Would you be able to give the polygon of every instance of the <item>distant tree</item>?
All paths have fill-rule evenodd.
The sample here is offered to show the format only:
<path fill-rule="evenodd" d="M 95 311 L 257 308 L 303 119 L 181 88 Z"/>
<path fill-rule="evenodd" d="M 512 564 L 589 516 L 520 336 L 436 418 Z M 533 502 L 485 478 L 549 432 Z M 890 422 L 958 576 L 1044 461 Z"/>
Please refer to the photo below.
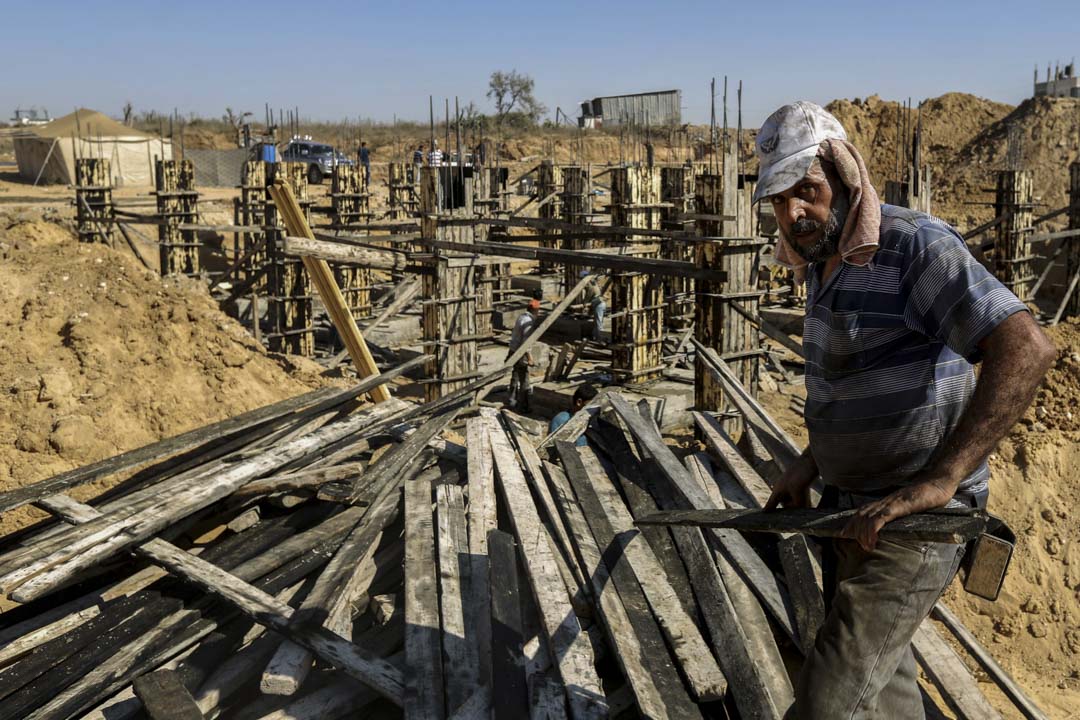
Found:
<path fill-rule="evenodd" d="M 123 107 L 123 124 L 126 126 L 132 126 L 134 113 L 134 108 L 131 101 L 127 101 Z"/>
<path fill-rule="evenodd" d="M 546 112 L 547 108 L 534 98 L 534 80 L 530 76 L 519 73 L 515 69 L 509 72 L 499 71 L 493 72 L 490 77 L 487 97 L 495 103 L 497 121 L 501 123 L 511 112 L 523 113 L 535 124 Z"/>

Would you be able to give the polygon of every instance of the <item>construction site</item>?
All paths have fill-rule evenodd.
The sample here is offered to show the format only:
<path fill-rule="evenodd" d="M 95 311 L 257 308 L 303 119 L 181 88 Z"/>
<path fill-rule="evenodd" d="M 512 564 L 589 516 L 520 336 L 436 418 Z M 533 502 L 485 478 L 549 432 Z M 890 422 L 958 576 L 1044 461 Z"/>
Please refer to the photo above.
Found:
<path fill-rule="evenodd" d="M 269 106 L 235 135 L 168 118 L 141 130 L 88 109 L 0 134 L 0 719 L 633 718 L 783 718 L 793 700 L 799 669 L 827 612 L 819 544 L 843 527 L 843 514 L 828 510 L 757 512 L 806 445 L 803 328 L 807 288 L 775 260 L 779 225 L 768 204 L 751 202 L 759 173 L 754 128 L 742 126 L 741 87 L 714 80 L 711 124 L 679 124 L 677 90 L 585 102 L 580 124 L 507 133 L 469 121 L 455 98 L 431 98 L 416 126 L 321 125 Z M 1080 368 L 1080 97 L 1052 97 L 1049 71 L 1040 94 L 1015 107 L 956 92 L 916 104 L 871 97 L 828 104 L 862 154 L 881 201 L 941 217 L 960 232 L 972 255 L 1028 307 L 1059 351 L 1033 405 L 991 455 L 989 509 L 1016 533 L 1003 579 L 960 573 L 912 638 L 926 717 L 966 720 L 1080 718 Z M 895 536 L 954 543 L 979 537 L 984 516 L 942 515 L 939 526 L 894 521 Z M 324 145 L 344 152 L 324 166 L 310 159 Z M 524 338 L 514 334 L 524 313 L 535 318 Z M 1053 81 L 1071 87 L 1071 66 Z"/>

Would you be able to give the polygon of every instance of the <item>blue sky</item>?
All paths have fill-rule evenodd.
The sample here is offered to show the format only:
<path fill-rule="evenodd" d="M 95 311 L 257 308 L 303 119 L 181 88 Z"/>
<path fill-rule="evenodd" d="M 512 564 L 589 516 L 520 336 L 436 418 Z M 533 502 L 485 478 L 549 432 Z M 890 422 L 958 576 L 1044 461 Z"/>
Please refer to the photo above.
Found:
<path fill-rule="evenodd" d="M 226 106 L 263 116 L 263 107 L 300 107 L 301 116 L 325 120 L 361 117 L 389 121 L 394 117 L 427 120 L 427 95 L 475 101 L 485 111 L 487 78 L 494 69 L 516 69 L 535 77 L 537 98 L 553 111 L 557 105 L 576 118 L 578 101 L 600 95 L 673 88 L 682 88 L 684 121 L 708 122 L 709 78 L 729 76 L 733 108 L 735 83 L 744 81 L 744 123 L 755 126 L 778 105 L 800 98 L 823 102 L 840 97 L 925 98 L 956 90 L 1015 104 L 1030 94 L 1033 66 L 1080 56 L 1080 0 L 1056 2 L 858 2 L 854 0 L 788 3 L 660 2 L 371 2 L 248 3 L 196 0 L 177 2 L 5 2 L 3 11 L 5 70 L 0 86 L 0 110 L 8 118 L 16 106 L 44 105 L 55 117 L 83 105 L 117 116 L 127 99 L 137 108 L 221 116 Z"/>

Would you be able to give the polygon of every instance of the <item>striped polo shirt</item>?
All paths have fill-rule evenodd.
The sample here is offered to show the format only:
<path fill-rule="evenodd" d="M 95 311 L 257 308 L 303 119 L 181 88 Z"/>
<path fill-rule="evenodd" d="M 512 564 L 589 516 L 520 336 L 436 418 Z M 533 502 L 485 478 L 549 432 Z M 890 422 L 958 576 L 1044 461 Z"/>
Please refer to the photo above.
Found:
<path fill-rule="evenodd" d="M 976 261 L 957 232 L 939 219 L 904 208 L 883 204 L 879 248 L 868 266 L 860 267 L 844 263 L 822 284 L 820 263 L 809 267 L 803 345 L 806 358 L 806 419 L 812 452 L 824 482 L 858 496 L 879 497 L 914 481 L 914 476 L 929 464 L 957 423 L 975 388 L 973 364 L 980 359 L 977 344 L 1007 317 L 1027 307 Z M 987 490 L 988 469 L 985 461 L 959 485 L 958 496 L 977 495 Z M 963 497 L 957 497 L 950 506 L 968 505 Z"/>

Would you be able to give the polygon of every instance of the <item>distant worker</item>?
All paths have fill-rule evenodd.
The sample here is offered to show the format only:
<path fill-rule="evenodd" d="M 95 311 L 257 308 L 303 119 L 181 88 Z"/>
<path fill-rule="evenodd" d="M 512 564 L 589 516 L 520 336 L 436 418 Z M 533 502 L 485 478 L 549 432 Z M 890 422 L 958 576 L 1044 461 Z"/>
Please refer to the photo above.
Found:
<path fill-rule="evenodd" d="M 423 165 L 424 157 L 424 144 L 419 144 L 416 149 L 413 153 L 412 160 L 414 166 L 419 166 Z"/>
<path fill-rule="evenodd" d="M 429 164 L 436 167 L 442 165 L 443 161 L 443 152 L 439 149 L 437 141 L 433 145 L 429 157 Z"/>
<path fill-rule="evenodd" d="M 530 394 L 529 369 L 533 364 L 532 352 L 528 351 L 515 364 L 512 371 L 509 393 L 510 406 L 514 411 L 524 414 L 530 411 Z M 536 322 L 540 309 L 540 300 L 533 299 L 528 302 L 527 310 L 518 317 L 513 327 L 510 341 L 508 358 L 518 350 L 536 327 Z"/>
<path fill-rule="evenodd" d="M 599 344 L 601 337 L 603 320 L 606 310 L 606 303 L 604 300 L 602 292 L 598 284 L 598 279 L 594 276 L 590 282 L 586 285 L 583 291 L 583 299 L 589 306 L 593 322 L 592 333 L 592 339 Z M 590 274 L 588 270 L 582 270 L 580 274 L 580 278 L 585 278 Z"/>
<path fill-rule="evenodd" d="M 365 173 L 365 183 L 370 183 L 370 151 L 367 146 L 367 142 L 362 142 L 358 153 L 360 162 L 364 169 Z"/>
<path fill-rule="evenodd" d="M 597 396 L 598 392 L 594 386 L 588 383 L 584 383 L 575 390 L 572 400 L 570 411 L 563 411 L 554 416 L 550 422 L 548 430 L 549 435 L 555 432 L 569 421 L 573 415 L 579 412 Z M 584 433 L 574 442 L 578 446 L 585 446 L 587 443 Z"/>

